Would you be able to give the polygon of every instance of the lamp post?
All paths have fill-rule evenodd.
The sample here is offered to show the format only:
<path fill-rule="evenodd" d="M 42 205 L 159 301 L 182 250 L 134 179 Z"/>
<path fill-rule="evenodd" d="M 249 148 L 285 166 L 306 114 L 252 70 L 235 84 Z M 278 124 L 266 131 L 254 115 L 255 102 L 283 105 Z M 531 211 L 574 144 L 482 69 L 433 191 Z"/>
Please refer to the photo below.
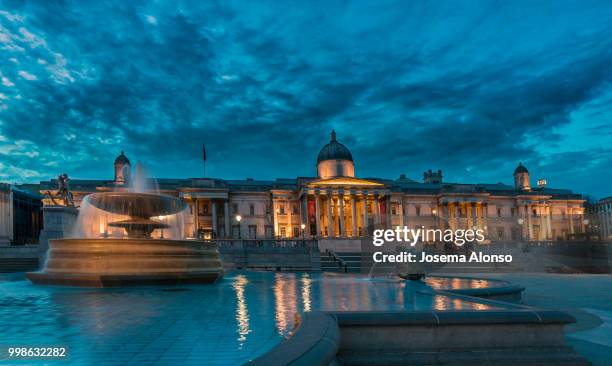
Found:
<path fill-rule="evenodd" d="M 437 209 L 433 208 L 431 212 L 434 217 L 434 221 L 435 221 L 436 228 L 440 228 L 440 224 L 438 215 L 437 214 Z"/>
<path fill-rule="evenodd" d="M 305 240 L 305 228 L 306 226 L 303 222 L 301 225 L 302 235 L 302 239 L 304 243 Z"/>
<path fill-rule="evenodd" d="M 241 239 L 241 228 L 240 223 L 242 218 L 239 214 L 235 216 L 235 218 L 238 223 L 238 239 Z"/>
<path fill-rule="evenodd" d="M 523 238 L 523 228 L 524 220 L 523 218 L 519 218 L 518 217 L 517 222 L 520 227 L 520 239 L 522 242 Z"/>

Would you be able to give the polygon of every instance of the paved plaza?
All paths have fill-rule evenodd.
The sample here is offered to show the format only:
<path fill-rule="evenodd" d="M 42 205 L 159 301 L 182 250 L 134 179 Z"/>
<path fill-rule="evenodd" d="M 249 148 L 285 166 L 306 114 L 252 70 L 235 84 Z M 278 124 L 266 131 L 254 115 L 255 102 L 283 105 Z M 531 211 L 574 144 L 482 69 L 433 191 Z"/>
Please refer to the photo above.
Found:
<path fill-rule="evenodd" d="M 567 274 L 519 273 L 505 274 L 477 274 L 473 276 L 486 278 L 501 279 L 524 286 L 526 289 L 523 295 L 524 303 L 531 306 L 564 311 L 574 316 L 577 320 L 576 324 L 568 326 L 566 330 L 567 342 L 596 366 L 609 366 L 612 362 L 612 275 L 577 274 L 573 275 Z"/>

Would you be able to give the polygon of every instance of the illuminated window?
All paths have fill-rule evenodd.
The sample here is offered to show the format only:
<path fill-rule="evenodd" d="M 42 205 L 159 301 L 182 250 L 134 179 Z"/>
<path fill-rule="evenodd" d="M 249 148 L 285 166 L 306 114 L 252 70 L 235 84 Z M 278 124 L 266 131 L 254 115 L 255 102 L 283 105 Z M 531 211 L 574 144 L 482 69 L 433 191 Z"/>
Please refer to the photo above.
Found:
<path fill-rule="evenodd" d="M 286 227 L 284 226 L 282 226 L 279 228 L 280 236 L 284 238 L 285 236 L 286 238 Z"/>
<path fill-rule="evenodd" d="M 279 205 L 279 213 L 282 215 L 286 214 L 285 213 L 285 206 L 283 205 Z"/>
<path fill-rule="evenodd" d="M 294 227 L 293 230 L 293 236 L 295 237 L 299 237 L 300 235 L 300 228 L 298 227 Z"/>

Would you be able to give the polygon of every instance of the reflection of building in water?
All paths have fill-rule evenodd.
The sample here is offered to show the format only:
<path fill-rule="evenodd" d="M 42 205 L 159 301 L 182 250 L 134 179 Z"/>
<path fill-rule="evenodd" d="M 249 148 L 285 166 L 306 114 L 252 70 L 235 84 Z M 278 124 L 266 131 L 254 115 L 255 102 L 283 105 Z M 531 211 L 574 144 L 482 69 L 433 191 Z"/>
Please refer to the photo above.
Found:
<path fill-rule="evenodd" d="M 248 280 L 245 276 L 237 275 L 232 286 L 236 294 L 236 318 L 238 329 L 237 328 L 238 337 L 238 341 L 241 346 L 243 345 L 247 338 L 247 336 L 251 331 L 250 327 L 248 310 L 246 300 L 245 293 L 246 287 L 248 284 Z"/>
<path fill-rule="evenodd" d="M 218 178 L 156 179 L 161 193 L 180 197 L 188 203 L 189 211 L 183 227 L 186 236 L 260 238 L 314 236 L 332 247 L 340 240 L 348 241 L 362 237 L 373 224 L 388 227 L 407 225 L 413 227 L 465 229 L 477 227 L 485 231 L 487 239 L 493 241 L 526 240 L 559 240 L 584 231 L 583 198 L 569 190 L 530 186 L 530 172 L 520 163 L 513 173 L 514 184 L 489 183 L 466 184 L 444 182 L 441 170 L 425 172 L 423 182 L 412 180 L 402 174 L 398 179 L 356 178 L 356 165 L 349 149 L 337 140 L 333 131 L 330 139 L 319 152 L 316 163 L 317 176 L 270 180 L 227 180 Z M 129 159 L 123 153 L 114 161 L 115 180 L 70 180 L 77 205 L 84 195 L 93 192 L 125 189 L 130 176 Z M 52 179 L 29 188 L 43 192 L 57 185 Z M 242 221 L 235 220 L 240 214 Z"/>
<path fill-rule="evenodd" d="M 303 273 L 301 280 L 302 288 L 301 292 L 303 307 L 304 312 L 310 312 L 312 309 L 311 293 L 312 281 L 308 273 Z"/>
<path fill-rule="evenodd" d="M 275 278 L 274 292 L 276 309 L 276 322 L 278 333 L 283 336 L 285 336 L 292 331 L 295 324 L 295 316 L 298 312 L 297 283 L 295 273 L 290 274 L 276 273 Z"/>

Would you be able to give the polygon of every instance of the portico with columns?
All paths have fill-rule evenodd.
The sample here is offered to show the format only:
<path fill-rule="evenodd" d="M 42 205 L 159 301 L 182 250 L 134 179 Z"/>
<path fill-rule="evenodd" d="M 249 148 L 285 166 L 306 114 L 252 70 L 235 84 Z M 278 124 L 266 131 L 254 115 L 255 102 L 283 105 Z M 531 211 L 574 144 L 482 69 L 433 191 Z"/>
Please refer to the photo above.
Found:
<path fill-rule="evenodd" d="M 185 235 L 197 238 L 211 239 L 214 238 L 226 238 L 231 236 L 229 198 L 228 190 L 189 190 L 180 193 L 180 197 L 188 203 L 189 211 L 185 218 Z"/>
<path fill-rule="evenodd" d="M 327 238 L 356 238 L 364 236 L 367 230 L 376 225 L 391 226 L 390 221 L 391 216 L 389 211 L 390 189 L 381 183 L 353 178 L 344 177 L 324 180 L 316 180 L 309 183 L 300 190 L 299 195 L 300 205 L 303 209 L 301 219 L 306 225 L 307 235 L 312 237 Z"/>

